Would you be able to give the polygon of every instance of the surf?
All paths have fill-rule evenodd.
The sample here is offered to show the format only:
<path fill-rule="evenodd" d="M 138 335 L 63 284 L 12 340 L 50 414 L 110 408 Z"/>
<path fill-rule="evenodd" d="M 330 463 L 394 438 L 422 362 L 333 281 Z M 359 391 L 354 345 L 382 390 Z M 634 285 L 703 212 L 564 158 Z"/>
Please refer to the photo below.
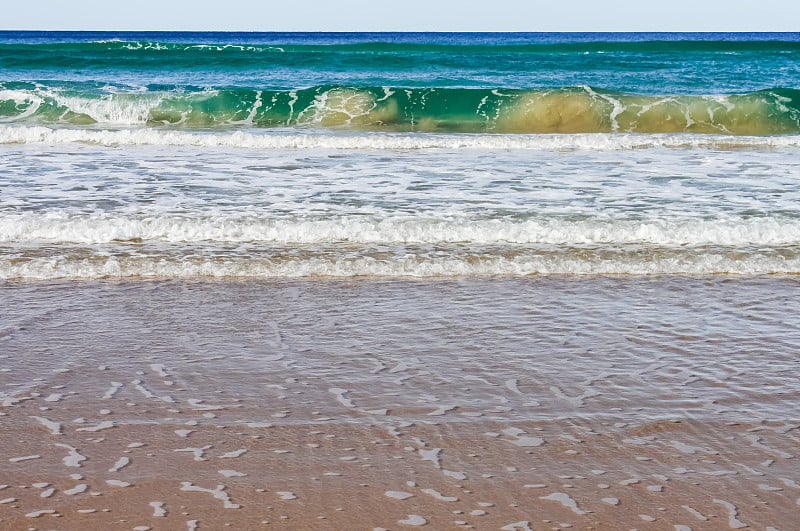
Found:
<path fill-rule="evenodd" d="M 133 91 L 110 90 L 106 87 L 62 86 L 39 83 L 0 83 L 0 123 L 26 125 L 69 126 L 131 126 L 192 129 L 277 128 L 362 130 L 367 131 L 543 134 L 552 133 L 688 133 L 738 135 L 800 134 L 800 89 L 777 88 L 748 93 L 698 96 L 688 95 L 655 96 L 614 92 L 585 86 L 548 90 L 425 88 L 324 86 L 282 91 L 237 88 L 164 90 L 157 88 Z"/>

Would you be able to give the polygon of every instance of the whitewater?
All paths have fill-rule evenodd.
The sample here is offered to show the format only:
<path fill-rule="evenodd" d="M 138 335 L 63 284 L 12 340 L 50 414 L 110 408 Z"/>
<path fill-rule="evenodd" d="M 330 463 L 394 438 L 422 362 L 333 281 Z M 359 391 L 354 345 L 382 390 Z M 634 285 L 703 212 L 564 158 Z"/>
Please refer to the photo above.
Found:
<path fill-rule="evenodd" d="M 11 280 L 138 278 L 441 277 L 555 275 L 760 275 L 800 273 L 800 91 L 800 37 L 791 34 L 129 34 L 0 32 L 0 278 Z"/>

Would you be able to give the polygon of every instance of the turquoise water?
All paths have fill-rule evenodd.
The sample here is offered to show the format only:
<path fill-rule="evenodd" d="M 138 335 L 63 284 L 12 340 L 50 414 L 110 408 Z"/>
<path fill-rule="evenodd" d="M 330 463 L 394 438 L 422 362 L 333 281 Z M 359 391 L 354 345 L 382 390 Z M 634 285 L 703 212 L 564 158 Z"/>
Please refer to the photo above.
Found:
<path fill-rule="evenodd" d="M 0 278 L 201 277 L 413 276 L 417 277 L 623 274 L 630 275 L 800 274 L 800 34 L 398 34 L 66 33 L 0 32 Z"/>
<path fill-rule="evenodd" d="M 131 125 L 199 127 L 334 127 L 371 130 L 527 133 L 624 132 L 686 132 L 737 134 L 780 134 L 800 132 L 800 37 L 796 34 L 398 34 L 39 33 L 0 32 L 0 118 L 3 122 L 72 125 Z"/>
<path fill-rule="evenodd" d="M 544 524 L 578 529 L 659 528 L 709 528 L 796 529 L 800 322 L 800 231 L 799 34 L 129 34 L 5 32 L 0 34 L 0 420 L 0 484 L 0 529 L 32 529 L 32 517 L 62 516 L 61 529 L 141 529 L 164 509 L 159 529 L 259 529 L 270 522 L 291 522 L 286 528 L 391 528 L 425 519 L 427 528 L 538 529 Z M 408 489 L 411 500 L 391 500 L 397 488 Z M 80 477 L 64 470 L 86 458 Z M 354 494 L 346 505 L 336 491 Z"/>

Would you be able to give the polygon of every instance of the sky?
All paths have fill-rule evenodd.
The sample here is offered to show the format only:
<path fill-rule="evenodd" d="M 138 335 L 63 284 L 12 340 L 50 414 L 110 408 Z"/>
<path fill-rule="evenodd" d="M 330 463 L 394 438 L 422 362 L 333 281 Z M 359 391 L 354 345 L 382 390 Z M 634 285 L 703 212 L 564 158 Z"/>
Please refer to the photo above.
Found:
<path fill-rule="evenodd" d="M 21 2 L 15 2 L 15 9 L 4 9 L 0 29 L 66 30 L 279 31 L 800 31 L 800 2 L 792 0 L 664 0 L 657 2 L 642 0 L 484 0 L 480 2 L 465 0 L 227 0 L 213 2 L 209 0 L 37 0 L 26 10 Z"/>

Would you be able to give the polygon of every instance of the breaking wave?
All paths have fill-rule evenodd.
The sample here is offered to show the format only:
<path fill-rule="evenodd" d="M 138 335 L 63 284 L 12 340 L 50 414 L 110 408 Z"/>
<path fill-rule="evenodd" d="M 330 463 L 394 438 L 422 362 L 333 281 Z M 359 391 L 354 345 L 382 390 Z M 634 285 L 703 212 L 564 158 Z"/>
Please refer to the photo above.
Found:
<path fill-rule="evenodd" d="M 585 86 L 533 91 L 514 89 L 356 87 L 328 85 L 296 90 L 266 90 L 231 88 L 166 90 L 155 88 L 126 91 L 107 87 L 53 86 L 37 83 L 17 82 L 0 84 L 0 122 L 18 125 L 121 127 L 126 126 L 209 129 L 259 128 L 337 129 L 392 132 L 531 133 L 689 133 L 735 135 L 800 134 L 800 90 L 778 88 L 741 94 L 711 95 L 673 95 L 659 96 L 618 93 Z"/>
<path fill-rule="evenodd" d="M 258 278 L 337 276 L 390 276 L 425 277 L 616 274 L 635 275 L 682 274 L 692 275 L 729 274 L 800 274 L 800 220 L 767 218 L 716 220 L 585 221 L 556 219 L 519 221 L 446 218 L 389 218 L 368 220 L 356 217 L 276 220 L 222 216 L 205 218 L 60 215 L 51 212 L 45 215 L 29 214 L 4 215 L 0 221 L 0 279 L 245 277 Z"/>

